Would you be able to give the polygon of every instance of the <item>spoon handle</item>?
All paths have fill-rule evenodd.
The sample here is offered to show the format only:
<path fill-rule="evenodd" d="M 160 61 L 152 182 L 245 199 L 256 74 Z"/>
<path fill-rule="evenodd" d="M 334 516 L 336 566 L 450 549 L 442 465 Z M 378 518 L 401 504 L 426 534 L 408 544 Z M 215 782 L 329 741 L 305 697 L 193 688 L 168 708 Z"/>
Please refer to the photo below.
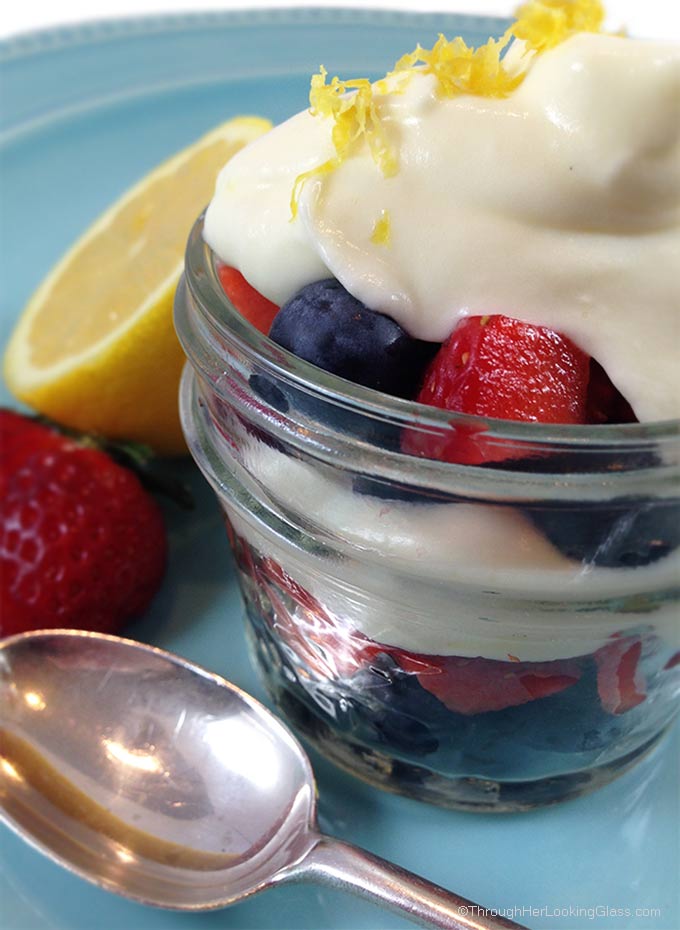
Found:
<path fill-rule="evenodd" d="M 316 843 L 312 843 L 307 854 L 299 865 L 296 877 L 313 879 L 325 884 L 356 893 L 396 911 L 405 912 L 410 919 L 419 924 L 444 930 L 527 930 L 522 926 L 499 915 L 494 916 L 486 909 L 371 853 L 331 837 L 319 835 Z"/>

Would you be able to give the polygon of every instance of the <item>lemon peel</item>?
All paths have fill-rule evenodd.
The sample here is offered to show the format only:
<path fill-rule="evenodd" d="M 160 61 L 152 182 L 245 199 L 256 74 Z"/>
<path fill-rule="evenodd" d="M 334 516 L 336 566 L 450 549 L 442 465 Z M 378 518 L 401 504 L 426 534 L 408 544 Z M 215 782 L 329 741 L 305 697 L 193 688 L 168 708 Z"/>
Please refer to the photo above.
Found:
<path fill-rule="evenodd" d="M 391 242 L 391 223 L 389 211 L 383 209 L 379 217 L 375 222 L 370 240 L 373 244 L 388 247 Z"/>
<path fill-rule="evenodd" d="M 600 0 L 528 0 L 517 9 L 515 21 L 498 40 L 491 39 L 477 48 L 468 46 L 460 36 L 449 41 L 441 34 L 431 50 L 418 46 L 414 52 L 404 55 L 395 66 L 395 72 L 432 74 L 436 77 L 438 91 L 444 96 L 463 94 L 490 97 L 506 97 L 524 80 L 533 56 L 524 54 L 522 69 L 506 67 L 503 55 L 512 39 L 520 39 L 524 44 L 524 51 L 538 54 L 559 44 L 578 32 L 600 32 L 604 21 L 604 8 Z"/>
<path fill-rule="evenodd" d="M 377 109 L 376 98 L 388 94 L 388 88 L 385 79 L 374 84 L 365 78 L 343 81 L 336 76 L 327 84 L 328 71 L 322 65 L 318 74 L 312 75 L 310 92 L 310 112 L 312 116 L 328 117 L 333 120 L 331 139 L 336 155 L 330 159 L 296 178 L 291 198 L 291 209 L 292 219 L 296 217 L 299 194 L 303 185 L 309 178 L 322 176 L 331 172 L 346 160 L 361 140 L 365 140 L 372 157 L 385 177 L 389 177 L 398 171 L 398 158 L 388 140 Z"/>
<path fill-rule="evenodd" d="M 506 97 L 522 82 L 524 75 L 505 69 L 501 55 L 513 37 L 512 27 L 499 40 L 489 39 L 486 44 L 476 49 L 467 45 L 460 36 L 450 41 L 441 33 L 432 49 L 425 49 L 418 45 L 415 51 L 404 56 L 397 63 L 395 70 L 413 74 L 417 70 L 424 74 L 433 74 L 437 81 L 437 90 L 444 96 L 463 94 L 491 97 Z"/>
<path fill-rule="evenodd" d="M 374 83 L 362 78 L 345 81 L 336 76 L 327 82 L 328 73 L 323 66 L 312 78 L 309 98 L 311 115 L 333 120 L 331 139 L 335 152 L 334 156 L 296 178 L 290 200 L 291 222 L 297 216 L 299 198 L 303 187 L 309 179 L 330 175 L 364 143 L 384 177 L 395 176 L 399 166 L 398 154 L 390 143 L 380 117 L 380 98 L 402 92 L 415 73 L 434 75 L 438 92 L 443 96 L 466 94 L 487 97 L 506 97 L 523 82 L 535 56 L 554 47 L 578 32 L 601 32 L 604 20 L 604 8 L 600 0 L 529 0 L 517 8 L 515 21 L 498 40 L 492 38 L 477 48 L 470 46 L 459 36 L 449 41 L 442 33 L 430 50 L 418 45 L 415 50 L 402 56 L 384 78 Z M 514 38 L 524 44 L 524 54 L 510 68 L 502 57 Z"/>
<path fill-rule="evenodd" d="M 597 0 L 530 0 L 518 8 L 516 15 L 517 19 L 511 28 L 513 35 L 524 41 L 530 49 L 541 52 L 554 47 L 578 32 L 600 32 L 604 23 L 605 13 L 603 4 Z"/>

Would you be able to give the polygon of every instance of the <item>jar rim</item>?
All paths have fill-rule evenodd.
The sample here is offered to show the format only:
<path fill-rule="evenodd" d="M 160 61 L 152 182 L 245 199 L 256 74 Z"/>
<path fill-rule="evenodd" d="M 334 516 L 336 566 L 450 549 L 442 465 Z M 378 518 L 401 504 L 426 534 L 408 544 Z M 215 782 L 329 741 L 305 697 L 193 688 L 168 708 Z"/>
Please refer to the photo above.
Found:
<path fill-rule="evenodd" d="M 462 427 L 473 427 L 498 441 L 546 447 L 559 445 L 562 449 L 583 450 L 595 446 L 623 452 L 637 450 L 652 444 L 659 450 L 680 440 L 680 419 L 628 424 L 544 424 L 533 422 L 513 421 L 451 411 L 392 396 L 350 381 L 324 370 L 281 347 L 247 321 L 228 298 L 221 285 L 216 266 L 218 259 L 203 238 L 204 212 L 194 223 L 188 239 L 185 257 L 186 282 L 199 310 L 212 331 L 250 357 L 265 371 L 276 378 L 282 378 L 327 402 L 404 426 L 436 429 L 439 433 Z"/>

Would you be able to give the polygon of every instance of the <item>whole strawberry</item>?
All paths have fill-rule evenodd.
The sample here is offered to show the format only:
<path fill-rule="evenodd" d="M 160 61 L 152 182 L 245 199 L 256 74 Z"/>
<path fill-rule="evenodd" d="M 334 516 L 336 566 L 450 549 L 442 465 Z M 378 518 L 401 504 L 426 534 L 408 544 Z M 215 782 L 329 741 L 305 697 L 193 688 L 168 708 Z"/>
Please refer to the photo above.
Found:
<path fill-rule="evenodd" d="M 167 550 L 165 529 L 161 511 L 132 472 L 118 465 L 104 451 L 76 443 L 46 426 L 9 411 L 0 410 L 0 493 L 3 499 L 0 520 L 0 634 L 4 636 L 36 628 L 68 627 L 113 632 L 146 609 L 159 586 L 165 569 Z"/>

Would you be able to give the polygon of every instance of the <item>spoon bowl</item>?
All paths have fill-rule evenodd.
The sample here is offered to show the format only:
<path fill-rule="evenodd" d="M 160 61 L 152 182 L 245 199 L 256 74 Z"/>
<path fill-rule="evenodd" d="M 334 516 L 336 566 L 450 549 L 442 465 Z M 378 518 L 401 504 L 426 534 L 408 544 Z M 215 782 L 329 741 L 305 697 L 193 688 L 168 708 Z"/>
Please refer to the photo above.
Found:
<path fill-rule="evenodd" d="M 224 679 L 160 649 L 116 637 L 78 631 L 56 630 L 22 634 L 0 642 L 0 813 L 11 828 L 61 865 L 110 891 L 148 904 L 176 909 L 199 910 L 226 906 L 282 881 L 313 879 L 360 893 L 431 926 L 454 928 L 517 928 L 518 924 L 485 914 L 482 908 L 362 850 L 320 834 L 316 826 L 316 787 L 309 759 L 289 730 L 260 703 Z"/>

